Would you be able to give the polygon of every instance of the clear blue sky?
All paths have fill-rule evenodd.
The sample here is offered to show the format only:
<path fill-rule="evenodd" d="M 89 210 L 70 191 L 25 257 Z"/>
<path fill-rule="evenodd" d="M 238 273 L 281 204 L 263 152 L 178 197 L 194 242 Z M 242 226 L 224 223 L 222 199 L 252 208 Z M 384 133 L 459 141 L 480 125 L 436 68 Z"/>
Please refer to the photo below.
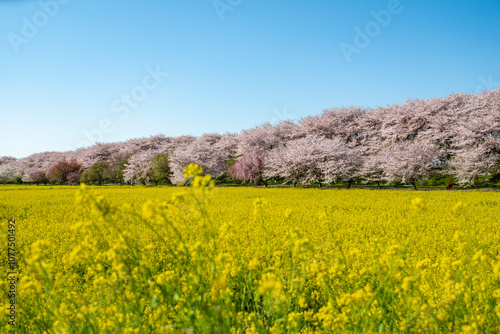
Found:
<path fill-rule="evenodd" d="M 0 155 L 25 156 L 35 152 L 73 149 L 88 142 L 83 131 L 90 131 L 94 139 L 111 142 L 159 134 L 173 136 L 185 134 L 199 135 L 208 132 L 236 132 L 262 123 L 317 114 L 326 108 L 348 105 L 375 106 L 404 102 L 408 98 L 425 98 L 498 87 L 500 83 L 500 1 L 458 1 L 401 0 L 398 6 L 390 1 L 307 1 L 219 0 L 217 12 L 213 0 L 69 1 L 55 9 L 53 0 L 41 0 L 48 5 L 44 11 L 38 1 L 0 0 Z M 158 67 L 169 75 L 158 85 L 147 73 Z M 348 44 L 357 50 L 348 62 L 341 47 Z M 370 32 L 369 42 L 356 36 L 355 27 Z M 387 11 L 391 7 L 391 18 L 382 15 L 378 24 L 371 12 Z M 121 102 L 122 96 L 133 94 L 132 108 Z M 143 88 L 144 77 L 149 90 Z"/>

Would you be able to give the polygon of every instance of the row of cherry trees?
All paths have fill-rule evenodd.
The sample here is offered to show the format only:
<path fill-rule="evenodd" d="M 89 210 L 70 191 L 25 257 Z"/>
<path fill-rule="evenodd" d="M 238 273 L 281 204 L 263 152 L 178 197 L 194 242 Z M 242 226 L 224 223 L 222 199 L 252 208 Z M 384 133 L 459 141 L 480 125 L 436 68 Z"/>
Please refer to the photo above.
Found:
<path fill-rule="evenodd" d="M 100 144 L 70 152 L 43 152 L 19 160 L 9 157 L 0 157 L 0 183 L 19 175 L 26 182 L 40 183 L 51 181 L 74 183 L 81 179 L 95 181 L 95 170 L 106 170 L 99 182 L 106 180 L 136 184 L 157 183 L 163 179 L 176 184 L 184 181 L 182 170 L 188 163 L 196 163 L 204 167 L 204 171 L 216 178 L 224 176 L 250 183 L 270 180 L 303 185 L 343 182 L 349 185 L 354 181 L 381 183 L 397 181 L 414 184 L 424 181 L 434 172 L 452 174 L 458 183 L 464 185 L 477 185 L 480 180 L 496 173 L 500 162 L 500 89 L 476 94 L 454 94 L 447 97 L 422 100 L 409 100 L 403 105 L 396 104 L 372 109 L 353 107 L 324 110 L 322 114 L 303 118 L 297 122 L 284 121 L 274 126 L 266 124 L 234 134 L 206 134 L 199 137 L 187 136 L 175 137 L 155 136 L 118 143 Z M 154 159 L 160 155 L 164 158 L 160 164 Z"/>

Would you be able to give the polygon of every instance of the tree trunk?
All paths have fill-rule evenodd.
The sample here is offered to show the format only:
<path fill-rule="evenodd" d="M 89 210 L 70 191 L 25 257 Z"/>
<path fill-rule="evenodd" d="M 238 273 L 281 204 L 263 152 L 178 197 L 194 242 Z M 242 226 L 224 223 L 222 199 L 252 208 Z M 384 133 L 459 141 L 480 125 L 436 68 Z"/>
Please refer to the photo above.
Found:
<path fill-rule="evenodd" d="M 377 181 L 378 189 L 381 189 L 380 183 L 381 182 Z"/>
<path fill-rule="evenodd" d="M 293 182 L 293 187 L 296 187 L 296 181 Z"/>
<path fill-rule="evenodd" d="M 350 180 L 349 179 L 347 189 L 350 189 L 351 187 L 351 185 L 352 181 Z"/>
<path fill-rule="evenodd" d="M 320 180 L 319 184 L 319 188 L 322 188 L 322 184 Z"/>
<path fill-rule="evenodd" d="M 263 181 L 265 182 L 265 186 L 267 189 L 268 185 L 268 181 L 267 180 Z"/>
<path fill-rule="evenodd" d="M 413 184 L 414 190 L 418 190 L 416 186 L 416 182 L 411 182 L 412 186 Z"/>

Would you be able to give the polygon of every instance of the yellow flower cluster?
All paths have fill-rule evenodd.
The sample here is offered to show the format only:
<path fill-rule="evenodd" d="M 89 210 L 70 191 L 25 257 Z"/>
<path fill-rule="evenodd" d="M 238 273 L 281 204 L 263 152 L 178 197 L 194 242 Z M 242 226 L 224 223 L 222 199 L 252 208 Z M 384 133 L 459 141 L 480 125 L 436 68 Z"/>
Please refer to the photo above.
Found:
<path fill-rule="evenodd" d="M 16 218 L 19 280 L 18 293 L 18 333 L 326 333 L 365 332 L 437 333 L 500 333 L 500 197 L 495 193 L 426 191 L 416 196 L 410 191 L 332 190 L 306 189 L 214 188 L 213 180 L 199 166 L 189 165 L 184 172 L 192 187 L 80 187 L 75 198 L 75 187 L 0 187 L 1 240 L 7 240 L 7 219 Z M 7 310 L 7 282 L 1 281 L 0 308 Z M 9 332 L 7 321 L 0 323 L 0 332 Z M 6 247 L 0 247 L 0 257 L 7 258 Z"/>

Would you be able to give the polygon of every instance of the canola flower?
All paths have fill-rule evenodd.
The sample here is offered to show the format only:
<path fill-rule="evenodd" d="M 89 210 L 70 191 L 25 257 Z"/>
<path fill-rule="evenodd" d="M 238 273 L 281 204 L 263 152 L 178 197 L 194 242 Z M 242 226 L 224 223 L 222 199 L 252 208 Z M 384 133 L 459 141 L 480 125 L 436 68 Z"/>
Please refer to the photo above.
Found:
<path fill-rule="evenodd" d="M 6 220 L 17 218 L 19 280 L 18 293 L 18 333 L 341 333 L 347 332 L 456 333 L 500 332 L 500 199 L 496 193 L 443 192 L 431 191 L 419 193 L 400 191 L 229 188 L 215 188 L 212 180 L 199 166 L 189 165 L 184 172 L 191 187 L 80 187 L 75 197 L 75 187 L 31 187 L 27 189 L 10 186 L 0 188 L 0 211 L 4 241 L 7 233 Z M 7 309 L 7 282 L 1 281 L 1 308 Z M 0 324 L 0 333 L 12 331 L 6 321 Z M 6 260 L 6 248 L 1 247 L 0 254 Z"/>

